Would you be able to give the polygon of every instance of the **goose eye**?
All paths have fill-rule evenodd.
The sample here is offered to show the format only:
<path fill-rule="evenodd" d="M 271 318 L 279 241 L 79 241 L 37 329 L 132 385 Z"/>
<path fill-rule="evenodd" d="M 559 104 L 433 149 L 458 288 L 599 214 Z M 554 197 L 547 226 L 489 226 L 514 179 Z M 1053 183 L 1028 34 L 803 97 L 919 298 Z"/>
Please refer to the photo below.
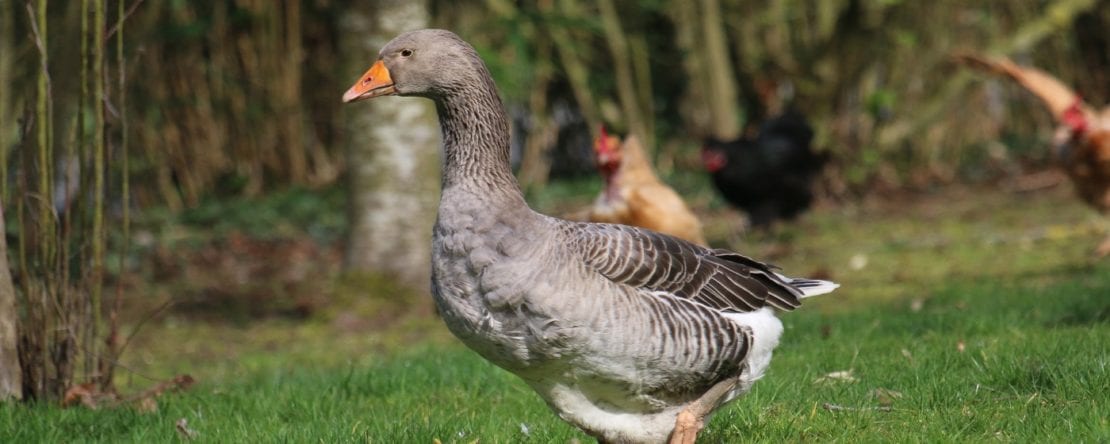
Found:
<path fill-rule="evenodd" d="M 413 51 L 409 49 L 403 49 L 400 54 L 404 57 L 408 57 L 412 55 L 413 53 Z"/>

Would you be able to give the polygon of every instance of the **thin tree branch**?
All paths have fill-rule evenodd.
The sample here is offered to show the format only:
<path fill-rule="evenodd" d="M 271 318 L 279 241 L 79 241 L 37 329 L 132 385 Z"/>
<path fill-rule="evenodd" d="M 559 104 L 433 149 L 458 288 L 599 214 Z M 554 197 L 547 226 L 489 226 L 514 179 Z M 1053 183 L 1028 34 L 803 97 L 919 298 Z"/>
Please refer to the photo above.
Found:
<path fill-rule="evenodd" d="M 29 15 L 29 22 L 31 26 L 33 41 L 40 54 L 41 69 L 46 80 L 47 84 L 47 88 L 48 101 L 52 104 L 52 92 L 51 79 L 49 74 L 47 56 L 47 52 L 38 28 L 36 20 L 35 12 L 29 1 L 25 5 Z"/>
<path fill-rule="evenodd" d="M 112 37 L 116 33 L 118 29 L 127 19 L 131 17 L 136 10 L 145 0 L 136 0 L 128 9 L 125 13 L 123 17 L 106 32 L 106 39 Z"/>

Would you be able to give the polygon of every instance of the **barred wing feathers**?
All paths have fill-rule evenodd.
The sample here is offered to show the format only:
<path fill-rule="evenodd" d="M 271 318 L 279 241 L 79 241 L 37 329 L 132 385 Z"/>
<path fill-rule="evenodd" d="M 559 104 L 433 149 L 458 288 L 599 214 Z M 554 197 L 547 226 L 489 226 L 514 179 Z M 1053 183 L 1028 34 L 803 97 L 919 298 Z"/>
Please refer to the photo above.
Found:
<path fill-rule="evenodd" d="M 570 223 L 569 230 L 574 242 L 574 248 L 587 265 L 614 282 L 654 292 L 663 292 L 723 311 L 748 312 L 767 306 L 788 311 L 800 306 L 800 299 L 830 292 L 839 286 L 835 283 L 819 280 L 790 278 L 776 272 L 777 268 L 732 251 L 721 249 L 709 249 L 666 235 L 623 225 Z"/>

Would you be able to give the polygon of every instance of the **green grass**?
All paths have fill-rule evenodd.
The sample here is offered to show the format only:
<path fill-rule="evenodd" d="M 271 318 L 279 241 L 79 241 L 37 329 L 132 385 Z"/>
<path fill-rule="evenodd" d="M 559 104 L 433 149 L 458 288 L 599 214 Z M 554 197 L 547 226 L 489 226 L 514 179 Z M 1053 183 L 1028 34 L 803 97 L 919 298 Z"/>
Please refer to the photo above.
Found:
<path fill-rule="evenodd" d="M 739 236 L 729 233 L 736 216 L 723 208 L 704 211 L 710 240 L 758 256 L 774 255 L 789 274 L 826 273 L 844 286 L 783 317 L 787 329 L 768 375 L 747 395 L 716 414 L 702 435 L 703 442 L 1108 442 L 1110 430 L 1110 261 L 1091 261 L 1089 253 L 1102 236 L 1096 217 L 1060 190 L 1030 196 L 952 192 L 890 204 L 870 204 L 821 210 L 770 235 Z M 457 442 L 461 443 L 593 441 L 557 419 L 531 390 L 511 375 L 488 364 L 453 340 L 436 319 L 417 314 L 391 320 L 388 328 L 350 329 L 337 326 L 342 309 L 302 322 L 270 319 L 237 326 L 171 317 L 153 324 L 125 360 L 132 370 L 162 377 L 186 371 L 201 381 L 185 393 L 162 396 L 157 412 L 141 413 L 129 408 L 94 411 L 46 406 L 0 406 L 0 442 L 179 442 L 173 423 L 184 417 L 201 442 Z M 849 371 L 853 380 L 819 379 L 831 373 Z M 132 375 L 125 387 L 149 384 Z"/>

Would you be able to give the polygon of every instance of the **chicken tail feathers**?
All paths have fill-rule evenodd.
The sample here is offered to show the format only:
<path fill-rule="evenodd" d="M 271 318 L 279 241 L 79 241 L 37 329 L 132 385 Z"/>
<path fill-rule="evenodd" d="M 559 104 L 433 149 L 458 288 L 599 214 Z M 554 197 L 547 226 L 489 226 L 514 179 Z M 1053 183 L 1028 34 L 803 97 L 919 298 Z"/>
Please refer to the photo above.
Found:
<path fill-rule="evenodd" d="M 1003 57 L 989 58 L 974 54 L 966 53 L 954 55 L 955 60 L 970 67 L 1007 77 L 1018 83 L 1027 90 L 1038 97 L 1057 119 L 1062 119 L 1068 109 L 1081 100 L 1075 91 L 1050 74 L 1035 68 L 1018 65 L 1009 59 Z"/>

